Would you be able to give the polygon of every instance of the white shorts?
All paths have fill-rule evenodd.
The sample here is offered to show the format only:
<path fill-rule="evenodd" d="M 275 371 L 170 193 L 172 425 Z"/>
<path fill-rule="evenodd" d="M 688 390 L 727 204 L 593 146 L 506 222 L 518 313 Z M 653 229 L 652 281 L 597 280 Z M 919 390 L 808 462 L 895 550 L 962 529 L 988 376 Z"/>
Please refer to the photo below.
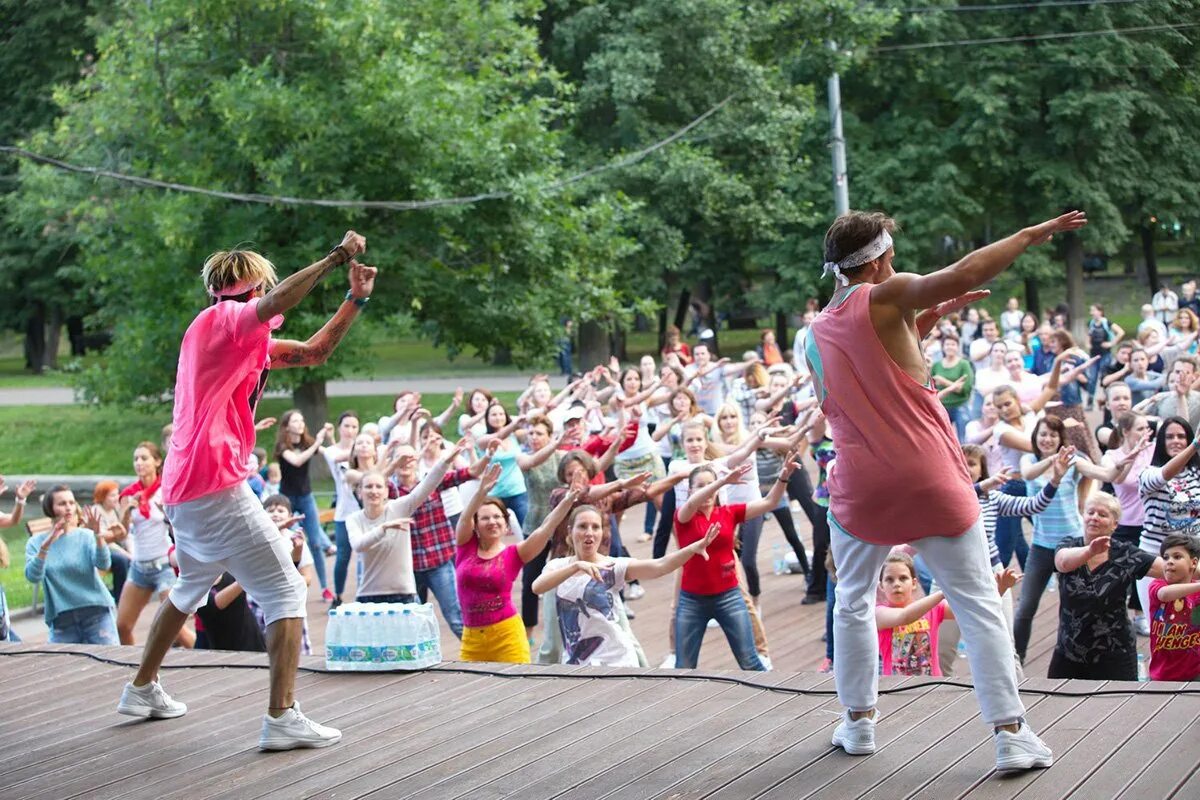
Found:
<path fill-rule="evenodd" d="M 180 571 L 178 580 L 170 592 L 169 599 L 178 610 L 192 614 L 207 602 L 210 590 L 222 573 L 228 571 L 261 608 L 267 625 L 284 618 L 305 618 L 307 586 L 291 559 L 291 550 L 264 508 L 247 487 L 245 492 L 229 490 L 168 507 L 167 513 L 176 532 L 177 544 L 175 552 Z M 205 558 L 203 552 L 206 539 L 228 540 L 231 526 L 239 526 L 245 546 L 216 558 Z M 198 547 L 188 547 L 193 540 Z"/>

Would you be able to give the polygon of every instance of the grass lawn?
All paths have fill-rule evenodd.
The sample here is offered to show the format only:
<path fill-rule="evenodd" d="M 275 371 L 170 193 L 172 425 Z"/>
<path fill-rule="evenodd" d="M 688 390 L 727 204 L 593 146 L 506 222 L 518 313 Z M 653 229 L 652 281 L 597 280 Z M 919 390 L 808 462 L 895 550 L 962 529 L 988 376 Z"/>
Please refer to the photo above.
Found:
<path fill-rule="evenodd" d="M 24 570 L 25 560 L 24 551 L 27 538 L 23 525 L 17 527 L 0 531 L 0 535 L 7 544 L 12 564 L 6 569 L 0 569 L 0 585 L 3 586 L 10 609 L 19 609 L 32 605 L 32 586 L 24 579 Z"/>

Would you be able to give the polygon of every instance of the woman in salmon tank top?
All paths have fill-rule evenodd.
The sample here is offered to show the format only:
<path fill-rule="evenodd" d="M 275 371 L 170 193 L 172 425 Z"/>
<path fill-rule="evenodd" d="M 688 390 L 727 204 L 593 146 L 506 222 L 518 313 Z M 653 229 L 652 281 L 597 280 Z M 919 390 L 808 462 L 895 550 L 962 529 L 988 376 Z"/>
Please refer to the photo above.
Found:
<path fill-rule="evenodd" d="M 831 548 L 838 572 L 834 618 L 835 682 L 845 712 L 831 742 L 853 755 L 874 753 L 879 652 L 874 610 L 879 573 L 893 547 L 907 543 L 922 556 L 956 615 L 965 641 L 982 717 L 995 734 L 997 770 L 1044 768 L 1052 764 L 1052 753 L 1026 723 L 1018 692 L 1011 642 L 991 568 L 978 502 L 952 425 L 935 391 L 919 344 L 938 319 L 990 294 L 978 288 L 1001 273 L 1028 248 L 1049 241 L 1054 234 L 1075 231 L 1087 223 L 1083 212 L 1071 212 L 1019 232 L 973 252 L 952 265 L 925 275 L 894 270 L 893 220 L 880 212 L 847 212 L 836 219 L 824 239 L 825 273 L 834 275 L 837 285 L 830 302 L 812 323 L 804 350 L 816 392 L 839 449 L 829 472 Z M 904 492 L 897 491 L 897 476 L 903 476 Z"/>

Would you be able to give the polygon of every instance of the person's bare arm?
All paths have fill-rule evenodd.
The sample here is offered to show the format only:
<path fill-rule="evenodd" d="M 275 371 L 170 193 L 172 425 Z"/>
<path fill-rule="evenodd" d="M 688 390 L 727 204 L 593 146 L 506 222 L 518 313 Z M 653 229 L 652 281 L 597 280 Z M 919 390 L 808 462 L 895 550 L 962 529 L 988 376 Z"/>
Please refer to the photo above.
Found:
<path fill-rule="evenodd" d="M 1056 571 L 1063 573 L 1070 573 L 1087 563 L 1089 559 L 1108 551 L 1111 543 L 1111 536 L 1101 536 L 1080 547 L 1064 548 L 1058 550 L 1055 555 L 1054 562 Z"/>
<path fill-rule="evenodd" d="M 367 298 L 372 294 L 377 268 L 350 261 L 350 294 L 327 323 L 306 341 L 288 340 L 272 340 L 270 354 L 272 368 L 286 368 L 322 365 L 345 336 L 361 309 L 353 300 Z M 260 302 L 259 313 L 261 319 L 262 307 Z"/>
<path fill-rule="evenodd" d="M 488 494 L 495 486 L 499 479 L 501 471 L 500 465 L 494 464 L 489 466 L 481 478 L 481 484 L 478 490 L 464 509 L 459 518 L 456 529 L 456 545 L 461 547 L 467 544 L 475 534 L 475 516 L 481 507 Z"/>
<path fill-rule="evenodd" d="M 560 433 L 550 438 L 545 446 L 536 452 L 529 454 L 520 453 L 516 458 L 518 466 L 521 470 L 526 472 L 539 466 L 547 460 L 558 448 L 562 444 L 563 435 L 560 431 Z"/>
<path fill-rule="evenodd" d="M 933 329 L 939 319 L 947 315 L 958 311 L 970 304 L 985 298 L 990 295 L 990 290 L 977 290 L 964 293 L 923 311 L 915 317 L 915 321 L 918 337 L 923 340 Z"/>
<path fill-rule="evenodd" d="M 1200 582 L 1192 582 L 1190 583 L 1172 584 L 1165 586 L 1159 588 L 1157 593 L 1158 599 L 1161 603 L 1172 602 L 1176 600 L 1181 600 L 1192 594 L 1200 592 Z"/>
<path fill-rule="evenodd" d="M 896 608 L 881 606 L 876 606 L 875 612 L 877 628 L 882 630 L 909 624 L 919 619 L 944 600 L 943 592 L 938 591 L 925 596 L 902 608 Z"/>
<path fill-rule="evenodd" d="M 528 563 L 542 552 L 554 531 L 567 516 L 579 498 L 578 493 L 573 490 L 569 490 L 564 495 L 562 499 L 547 516 L 541 525 L 537 528 L 522 541 L 517 544 L 517 552 L 523 562 Z"/>
<path fill-rule="evenodd" d="M 871 299 L 873 304 L 887 304 L 906 310 L 926 309 L 962 295 L 983 285 L 997 276 L 1028 248 L 1045 243 L 1056 233 L 1073 231 L 1083 227 L 1088 220 L 1083 212 L 1073 211 L 1056 218 L 1022 230 L 999 241 L 974 251 L 950 266 L 926 275 L 907 273 L 895 274 L 872 289 Z"/>
<path fill-rule="evenodd" d="M 343 264 L 350 263 L 356 255 L 365 251 L 365 238 L 353 231 L 347 231 L 342 241 L 329 255 L 284 279 L 260 299 L 256 310 L 259 321 L 265 323 L 275 316 L 286 313 L 296 306 L 332 271 Z"/>

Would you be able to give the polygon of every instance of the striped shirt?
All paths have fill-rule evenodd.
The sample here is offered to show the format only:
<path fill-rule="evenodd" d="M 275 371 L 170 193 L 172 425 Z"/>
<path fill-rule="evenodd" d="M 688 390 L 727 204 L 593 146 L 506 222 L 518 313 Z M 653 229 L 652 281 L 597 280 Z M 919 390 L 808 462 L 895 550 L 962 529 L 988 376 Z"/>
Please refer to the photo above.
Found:
<path fill-rule="evenodd" d="M 1050 505 L 1058 489 L 1051 483 L 1047 482 L 1040 492 L 1032 497 L 1019 497 L 996 491 L 979 494 L 979 498 L 991 562 L 993 566 L 1003 566 L 995 539 L 995 530 L 998 517 L 1030 517 L 1044 512 Z"/>
<path fill-rule="evenodd" d="M 1140 547 L 1147 552 L 1159 553 L 1164 535 L 1174 532 L 1200 533 L 1200 468 L 1188 464 L 1176 477 L 1168 480 L 1163 477 L 1163 467 L 1147 467 L 1139 477 L 1139 489 L 1145 510 L 1145 515 Z"/>
<path fill-rule="evenodd" d="M 1034 529 L 1033 544 L 1053 550 L 1063 538 L 1081 536 L 1083 531 L 1082 518 L 1079 513 L 1077 495 L 1078 473 L 1073 465 L 1068 470 L 1061 481 L 1054 500 L 1045 511 L 1034 516 L 1032 520 Z M 1047 470 L 1035 480 L 1026 480 L 1027 495 L 1036 495 L 1050 482 L 1051 470 Z M 1026 454 L 1021 460 L 1021 466 L 1031 466 L 1037 462 L 1033 454 Z"/>

